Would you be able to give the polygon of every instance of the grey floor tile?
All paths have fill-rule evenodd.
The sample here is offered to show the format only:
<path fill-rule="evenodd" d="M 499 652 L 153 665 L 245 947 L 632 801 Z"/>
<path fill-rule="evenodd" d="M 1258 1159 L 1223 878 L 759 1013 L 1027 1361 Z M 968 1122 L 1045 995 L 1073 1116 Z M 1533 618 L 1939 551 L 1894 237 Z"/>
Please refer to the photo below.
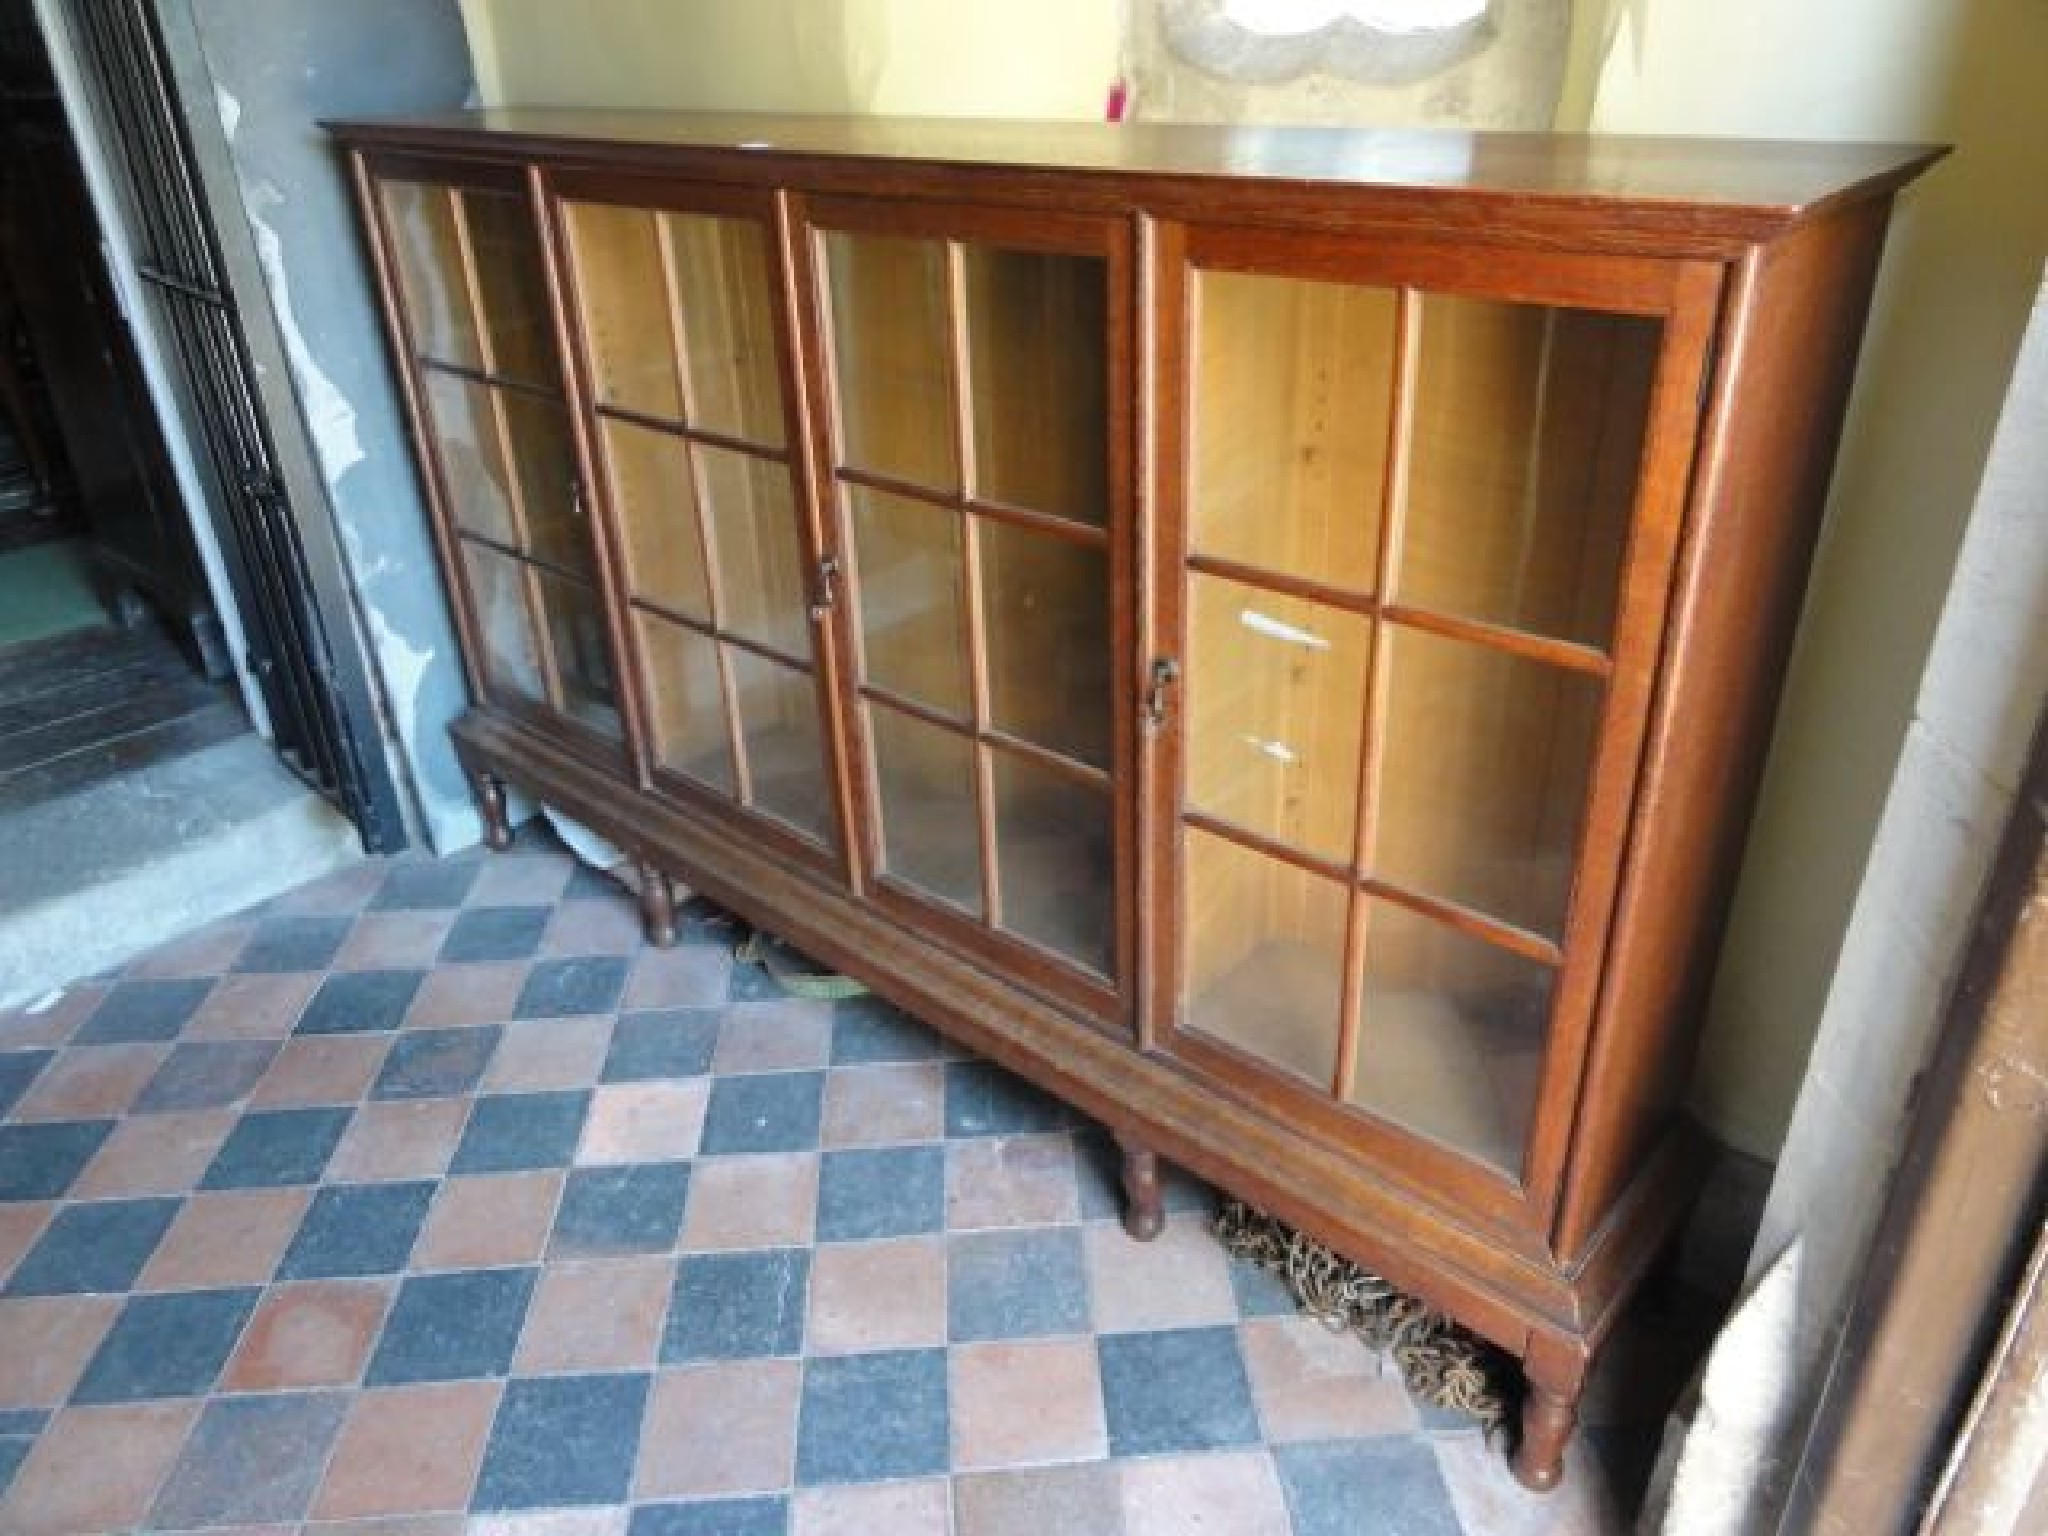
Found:
<path fill-rule="evenodd" d="M 1276 1446 L 1274 1454 L 1296 1536 L 1355 1536 L 1362 1530 L 1383 1530 L 1407 1536 L 1466 1536 L 1443 1480 L 1436 1457 L 1424 1439 L 1403 1436 Z"/>
<path fill-rule="evenodd" d="M 482 1096 L 476 1100 L 450 1170 L 456 1174 L 523 1171 L 567 1166 L 573 1159 L 591 1097 L 588 1091 L 560 1091 Z"/>
<path fill-rule="evenodd" d="M 62 1208 L 14 1272 L 5 1289 L 8 1295 L 118 1294 L 126 1292 L 151 1257 L 181 1205 L 176 1198 L 96 1201 Z"/>
<path fill-rule="evenodd" d="M 345 1393 L 289 1393 L 251 1397 L 216 1398 L 208 1403 L 158 1497 L 152 1516 L 155 1527 L 168 1530 L 294 1521 L 305 1515 L 350 1401 Z"/>
<path fill-rule="evenodd" d="M 1077 1334 L 1089 1331 L 1091 1318 L 1082 1235 L 1077 1227 L 1059 1227 L 956 1234 L 948 1239 L 948 1291 L 949 1337 L 956 1342 Z"/>
<path fill-rule="evenodd" d="M 276 1274 L 279 1280 L 355 1277 L 396 1273 L 404 1268 L 437 1186 L 432 1180 L 337 1186 L 319 1189 Z"/>
<path fill-rule="evenodd" d="M 576 1169 L 568 1175 L 550 1244 L 550 1258 L 599 1258 L 672 1251 L 682 1221 L 689 1184 L 690 1168 L 681 1162 Z"/>
<path fill-rule="evenodd" d="M 227 1107 L 247 1097 L 277 1054 L 279 1045 L 272 1041 L 182 1043 L 174 1047 L 132 1106 L 132 1113 L 147 1114 Z"/>
<path fill-rule="evenodd" d="M 397 1031 L 427 972 L 416 969 L 350 971 L 327 976 L 299 1018 L 294 1031 L 301 1035 L 384 1032 Z"/>
<path fill-rule="evenodd" d="M 0 1126 L 0 1203 L 62 1198 L 114 1128 L 111 1119 Z"/>
<path fill-rule="evenodd" d="M 461 907 L 481 868 L 480 862 L 471 860 L 423 860 L 393 864 L 369 906 L 369 910 L 434 910 Z"/>
<path fill-rule="evenodd" d="M 1102 1335 L 1098 1347 L 1111 1454 L 1139 1455 L 1210 1450 L 1258 1442 L 1260 1431 L 1235 1326 Z"/>
<path fill-rule="evenodd" d="M 832 1065 L 896 1063 L 935 1060 L 942 1054 L 942 1041 L 934 1031 L 883 1000 L 872 996 L 842 1001 L 835 1005 L 831 1050 Z"/>
<path fill-rule="evenodd" d="M 35 1443 L 31 1437 L 0 1437 L 0 1499 L 4 1497 L 22 1463 Z"/>
<path fill-rule="evenodd" d="M 815 1358 L 806 1363 L 798 1432 L 797 1481 L 801 1486 L 908 1478 L 946 1472 L 951 1464 L 946 1350 L 927 1349 Z"/>
<path fill-rule="evenodd" d="M 450 1097 L 471 1092 L 481 1079 L 503 1033 L 498 1025 L 477 1027 L 416 1030 L 400 1035 L 386 1058 L 371 1091 L 370 1098 L 380 1100 Z"/>
<path fill-rule="evenodd" d="M 948 1137 L 984 1136 L 1050 1132 L 1072 1128 L 1079 1117 L 1057 1100 L 1000 1067 L 985 1061 L 949 1062 L 946 1069 L 945 1127 Z"/>
<path fill-rule="evenodd" d="M 609 1013 L 616 1009 L 630 968 L 628 960 L 616 957 L 581 957 L 540 961 L 531 968 L 514 1005 L 514 1017 L 521 1020 Z"/>
<path fill-rule="evenodd" d="M 71 1401 L 83 1405 L 200 1395 L 210 1390 L 257 1302 L 261 1291 L 255 1288 L 234 1289 L 131 1296 L 87 1368 Z"/>
<path fill-rule="evenodd" d="M 702 1075 L 710 1071 L 719 1036 L 723 1010 L 680 1008 L 624 1014 L 615 1027 L 601 1077 L 606 1084 Z"/>
<path fill-rule="evenodd" d="M 664 1365 L 703 1360 L 796 1355 L 803 1347 L 811 1253 L 806 1249 L 779 1249 L 685 1256 L 679 1263 L 659 1356 Z"/>
<path fill-rule="evenodd" d="M 439 951 L 438 960 L 440 964 L 529 959 L 536 954 L 553 911 L 550 907 L 517 906 L 509 907 L 473 907 L 459 914 Z"/>
<path fill-rule="evenodd" d="M 213 988 L 212 979 L 178 979 L 123 982 L 116 985 L 71 1040 L 76 1045 L 174 1040 Z"/>
<path fill-rule="evenodd" d="M 0 1053 L 0 1118 L 4 1116 L 23 1095 L 55 1054 L 52 1050 L 29 1050 Z"/>
<path fill-rule="evenodd" d="M 407 1277 L 403 1282 L 364 1380 L 371 1386 L 498 1376 L 509 1370 L 538 1272 L 530 1267 Z"/>
<path fill-rule="evenodd" d="M 353 925 L 353 918 L 342 916 L 282 916 L 263 919 L 258 925 L 236 959 L 233 969 L 238 972 L 284 973 L 321 971 L 330 966 Z"/>
<path fill-rule="evenodd" d="M 645 1374 L 565 1376 L 514 1380 L 507 1385 L 486 1450 L 473 1503 L 475 1510 L 492 1511 L 616 1504 L 627 1498 L 637 1457 L 649 1379 Z"/>
<path fill-rule="evenodd" d="M 944 1228 L 946 1186 L 945 1149 L 937 1145 L 827 1151 L 821 1159 L 817 1232 L 820 1241 L 848 1241 L 937 1232 Z"/>
<path fill-rule="evenodd" d="M 1229 1277 L 1240 1315 L 1245 1318 L 1290 1315 L 1300 1310 L 1297 1300 L 1283 1277 L 1275 1272 L 1240 1258 L 1233 1257 L 1228 1260 Z"/>
<path fill-rule="evenodd" d="M 633 1513 L 626 1536 L 785 1536 L 789 1529 L 789 1501 L 780 1495 L 639 1506 Z"/>
<path fill-rule="evenodd" d="M 244 1115 L 236 1124 L 202 1178 L 201 1188 L 208 1190 L 291 1186 L 318 1182 L 354 1111 L 348 1108 L 324 1107 L 257 1112 Z"/>
<path fill-rule="evenodd" d="M 700 1147 L 705 1155 L 813 1150 L 819 1145 L 824 1074 L 820 1072 L 784 1072 L 719 1078 L 713 1083 Z"/>

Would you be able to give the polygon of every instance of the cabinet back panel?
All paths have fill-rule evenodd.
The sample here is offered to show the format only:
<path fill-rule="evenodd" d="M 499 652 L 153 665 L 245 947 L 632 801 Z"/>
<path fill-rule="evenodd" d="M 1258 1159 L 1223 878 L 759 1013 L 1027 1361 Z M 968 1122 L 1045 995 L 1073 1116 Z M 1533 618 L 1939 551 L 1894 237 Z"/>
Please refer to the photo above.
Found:
<path fill-rule="evenodd" d="M 1365 594 L 1376 587 L 1375 565 L 1394 374 L 1396 298 L 1393 290 L 1207 271 L 1197 276 L 1190 545 L 1193 551 Z"/>
<path fill-rule="evenodd" d="M 1097 258 L 1008 250 L 971 243 L 962 248 L 976 496 L 1101 526 L 1108 522 L 1107 297 L 1106 263 Z"/>
<path fill-rule="evenodd" d="M 837 446 L 842 464 L 944 493 L 959 490 L 945 247 L 939 242 L 829 232 L 823 237 L 833 360 L 833 394 L 838 426 Z"/>
<path fill-rule="evenodd" d="M 606 466 L 612 505 L 624 536 L 627 586 L 632 593 L 689 617 L 709 622 L 710 610 L 702 544 L 687 449 L 682 438 L 615 420 L 600 420 L 599 442 Z"/>
<path fill-rule="evenodd" d="M 565 204 L 568 243 L 574 267 L 577 305 L 596 401 L 679 422 L 683 413 L 671 334 L 670 304 L 655 216 L 647 211 L 594 203 Z"/>
<path fill-rule="evenodd" d="M 770 293 L 770 270 L 766 237 L 761 225 L 749 220 L 668 213 L 662 217 L 683 324 L 683 368 L 688 386 L 690 425 L 776 449 L 784 442 L 784 413 Z"/>
<path fill-rule="evenodd" d="M 396 261 L 398 283 L 415 347 L 422 355 L 463 367 L 482 368 L 483 362 L 479 331 L 466 280 L 462 237 L 458 228 L 457 193 L 447 186 L 399 180 L 382 182 L 380 195 Z"/>
<path fill-rule="evenodd" d="M 1390 649 L 1373 871 L 1389 881 L 1428 896 L 1455 902 L 1553 939 L 1561 937 L 1599 723 L 1602 689 L 1588 676 L 1391 624 L 1384 629 Z"/>
<path fill-rule="evenodd" d="M 1427 294 L 1421 303 L 1414 422 L 1397 599 L 1411 605 L 1604 648 L 1609 643 L 1660 335 L 1656 320 Z"/>
<path fill-rule="evenodd" d="M 1371 624 L 1360 615 L 1199 572 L 1189 577 L 1186 756 L 1188 805 L 1326 860 L 1349 866 L 1353 857 Z"/>
<path fill-rule="evenodd" d="M 962 721 L 970 718 L 961 515 L 956 509 L 851 485 L 845 491 L 850 514 L 854 584 L 863 679 Z"/>

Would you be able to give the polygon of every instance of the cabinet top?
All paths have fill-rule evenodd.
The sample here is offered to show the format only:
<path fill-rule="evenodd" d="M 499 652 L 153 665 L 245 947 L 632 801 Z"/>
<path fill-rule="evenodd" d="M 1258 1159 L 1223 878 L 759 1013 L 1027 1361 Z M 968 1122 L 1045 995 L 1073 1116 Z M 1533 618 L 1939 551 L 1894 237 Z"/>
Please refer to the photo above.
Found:
<path fill-rule="evenodd" d="M 476 148 L 480 135 L 519 155 L 634 161 L 654 154 L 670 165 L 709 152 L 747 151 L 773 161 L 852 161 L 1169 180 L 1224 180 L 1316 189 L 1462 193 L 1539 202 L 1623 204 L 1653 214 L 1683 214 L 1728 235 L 1760 236 L 1836 201 L 1890 191 L 1943 155 L 1938 146 L 1563 134 L 1293 127 L 688 113 L 556 108 L 499 108 L 327 124 L 347 142 L 417 149 Z"/>

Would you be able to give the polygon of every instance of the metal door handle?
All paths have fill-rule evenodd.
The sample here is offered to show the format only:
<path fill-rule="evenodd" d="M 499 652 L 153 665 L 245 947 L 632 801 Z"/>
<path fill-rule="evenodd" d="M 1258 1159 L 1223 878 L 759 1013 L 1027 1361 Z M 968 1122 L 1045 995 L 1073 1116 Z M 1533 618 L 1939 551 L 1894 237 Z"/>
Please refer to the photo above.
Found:
<path fill-rule="evenodd" d="M 839 565 L 836 556 L 827 554 L 820 559 L 817 566 L 817 595 L 810 608 L 810 618 L 815 623 L 823 623 L 836 601 L 836 582 L 839 571 Z"/>
<path fill-rule="evenodd" d="M 1164 726 L 1167 719 L 1169 691 L 1180 679 L 1180 666 L 1176 659 L 1168 657 L 1154 659 L 1150 671 L 1150 681 L 1143 708 L 1144 729 L 1148 735 L 1156 735 Z"/>

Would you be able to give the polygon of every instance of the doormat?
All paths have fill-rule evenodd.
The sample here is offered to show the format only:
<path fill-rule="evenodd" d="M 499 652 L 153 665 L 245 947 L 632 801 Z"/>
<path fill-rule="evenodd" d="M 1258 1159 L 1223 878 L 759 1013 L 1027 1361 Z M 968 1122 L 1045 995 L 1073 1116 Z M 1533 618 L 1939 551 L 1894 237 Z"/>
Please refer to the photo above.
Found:
<path fill-rule="evenodd" d="M 1519 1375 L 1510 1356 L 1380 1277 L 1240 1200 L 1225 1200 L 1214 1229 L 1226 1251 L 1282 1278 L 1302 1311 L 1336 1331 L 1353 1331 L 1371 1348 L 1391 1355 L 1410 1393 L 1434 1405 L 1472 1416 L 1490 1439 L 1506 1428 Z"/>

